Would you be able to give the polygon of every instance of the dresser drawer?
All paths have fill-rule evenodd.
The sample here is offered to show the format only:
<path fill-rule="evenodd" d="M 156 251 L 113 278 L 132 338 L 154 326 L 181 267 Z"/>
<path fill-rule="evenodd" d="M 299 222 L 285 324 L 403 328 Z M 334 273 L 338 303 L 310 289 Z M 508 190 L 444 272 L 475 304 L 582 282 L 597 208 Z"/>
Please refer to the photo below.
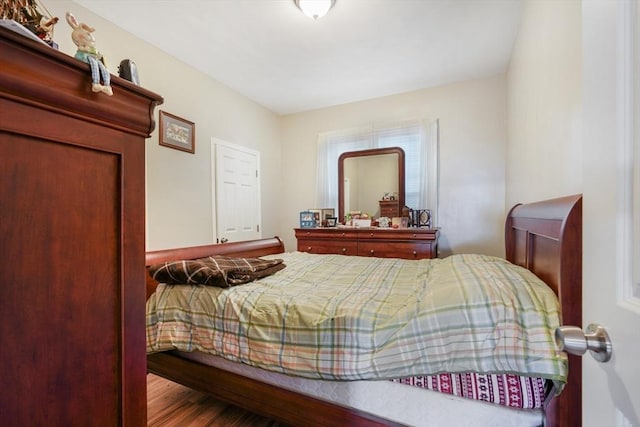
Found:
<path fill-rule="evenodd" d="M 380 216 L 387 217 L 396 217 L 400 216 L 400 212 L 399 201 L 379 201 L 380 212 Z"/>
<path fill-rule="evenodd" d="M 334 240 L 347 239 L 351 239 L 355 240 L 358 236 L 357 231 L 353 229 L 319 228 L 313 228 L 309 229 L 295 229 L 295 235 L 297 239 L 329 239 Z"/>
<path fill-rule="evenodd" d="M 437 242 L 439 229 L 423 229 L 417 228 L 413 229 L 343 228 L 296 228 L 295 233 L 298 251 L 318 254 L 336 254 L 370 256 L 385 258 L 395 258 L 414 259 L 437 258 Z"/>
<path fill-rule="evenodd" d="M 414 230 L 405 228 L 403 229 L 378 229 L 358 230 L 358 239 L 363 240 L 381 240 L 388 241 L 392 240 L 401 241 L 435 241 L 437 234 L 435 230 L 429 232 L 421 231 L 418 229 Z"/>
<path fill-rule="evenodd" d="M 394 217 L 398 217 L 399 215 L 398 209 L 394 207 L 381 207 L 380 210 L 380 216 L 383 217 L 390 217 L 390 218 Z"/>
<path fill-rule="evenodd" d="M 298 238 L 297 245 L 297 251 L 318 254 L 333 254 L 352 255 L 354 256 L 358 254 L 358 244 L 356 240 L 351 241 L 347 240 L 341 242 L 339 239 L 331 240 L 309 239 L 304 239 Z"/>
<path fill-rule="evenodd" d="M 432 258 L 436 258 L 435 250 L 435 246 L 430 243 L 391 242 L 368 242 L 360 241 L 358 245 L 358 255 L 385 258 L 419 259 Z"/>

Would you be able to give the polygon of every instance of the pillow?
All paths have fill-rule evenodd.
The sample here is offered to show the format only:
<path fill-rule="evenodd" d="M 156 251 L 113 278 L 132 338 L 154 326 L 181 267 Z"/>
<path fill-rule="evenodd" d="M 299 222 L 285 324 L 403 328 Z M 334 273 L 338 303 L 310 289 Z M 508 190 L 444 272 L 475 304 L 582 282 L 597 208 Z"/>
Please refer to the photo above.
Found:
<path fill-rule="evenodd" d="M 267 260 L 259 258 L 235 258 L 224 256 L 213 256 L 194 260 L 186 260 L 170 261 L 150 266 L 149 271 L 152 277 L 159 282 L 169 284 L 195 284 L 222 287 L 224 288 L 249 282 L 274 273 L 286 267 L 282 259 Z"/>

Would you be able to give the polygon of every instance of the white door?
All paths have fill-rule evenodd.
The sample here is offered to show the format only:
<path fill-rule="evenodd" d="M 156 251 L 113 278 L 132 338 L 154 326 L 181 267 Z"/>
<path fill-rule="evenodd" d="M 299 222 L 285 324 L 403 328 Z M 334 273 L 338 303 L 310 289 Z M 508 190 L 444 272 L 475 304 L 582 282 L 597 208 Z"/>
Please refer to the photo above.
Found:
<path fill-rule="evenodd" d="M 212 166 L 215 192 L 214 213 L 216 220 L 216 242 L 230 242 L 251 240 L 261 238 L 259 152 L 220 140 L 212 139 L 212 152 L 215 158 Z"/>
<path fill-rule="evenodd" d="M 583 288 L 584 296 L 583 327 L 591 323 L 600 323 L 608 330 L 613 346 L 613 357 L 609 363 L 598 363 L 588 355 L 583 356 L 583 423 L 584 427 L 640 426 L 640 287 L 639 283 L 640 253 L 638 243 L 640 236 L 640 171 L 639 146 L 640 109 L 638 103 L 638 88 L 640 84 L 640 68 L 638 64 L 638 13 L 636 0 L 583 0 L 583 136 L 584 140 L 583 163 L 584 190 L 583 195 Z"/>

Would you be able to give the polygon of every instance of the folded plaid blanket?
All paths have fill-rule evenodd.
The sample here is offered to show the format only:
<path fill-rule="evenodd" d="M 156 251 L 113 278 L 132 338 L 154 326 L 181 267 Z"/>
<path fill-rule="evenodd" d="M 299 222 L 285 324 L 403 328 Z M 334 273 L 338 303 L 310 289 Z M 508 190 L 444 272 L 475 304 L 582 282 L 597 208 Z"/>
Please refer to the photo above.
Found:
<path fill-rule="evenodd" d="M 213 256 L 195 260 L 180 260 L 161 263 L 149 267 L 149 271 L 152 277 L 160 283 L 171 284 L 187 284 L 206 285 L 226 288 L 232 286 L 247 283 L 274 273 L 286 267 L 282 259 L 275 259 L 269 260 L 258 258 L 235 258 L 223 256 Z"/>

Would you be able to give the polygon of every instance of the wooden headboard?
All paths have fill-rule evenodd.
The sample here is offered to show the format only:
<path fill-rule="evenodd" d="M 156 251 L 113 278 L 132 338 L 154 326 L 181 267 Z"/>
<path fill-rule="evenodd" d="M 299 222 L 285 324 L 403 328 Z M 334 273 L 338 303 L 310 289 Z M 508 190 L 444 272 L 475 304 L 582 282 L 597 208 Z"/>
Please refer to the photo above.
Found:
<path fill-rule="evenodd" d="M 582 325 L 582 195 L 574 195 L 535 203 L 516 205 L 509 213 L 505 224 L 506 257 L 510 262 L 524 267 L 532 271 L 553 289 L 559 297 L 563 325 Z M 582 374 L 580 357 L 569 355 L 569 377 L 564 390 L 558 399 L 553 400 L 547 410 L 547 419 L 557 420 L 557 424 L 548 423 L 548 425 L 570 426 L 582 424 L 581 415 Z"/>

